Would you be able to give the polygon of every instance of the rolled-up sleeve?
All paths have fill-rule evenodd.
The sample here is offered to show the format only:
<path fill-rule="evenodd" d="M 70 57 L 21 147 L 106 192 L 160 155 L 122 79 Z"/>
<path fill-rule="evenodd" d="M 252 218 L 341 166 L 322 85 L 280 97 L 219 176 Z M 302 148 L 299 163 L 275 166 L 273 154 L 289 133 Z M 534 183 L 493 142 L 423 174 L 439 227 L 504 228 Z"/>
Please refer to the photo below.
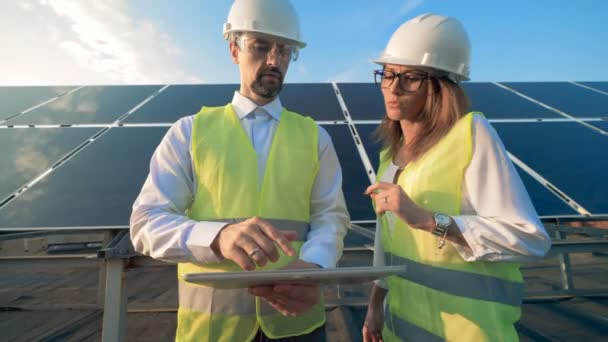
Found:
<path fill-rule="evenodd" d="M 452 243 L 464 260 L 469 261 L 483 260 L 488 261 L 502 261 L 523 262 L 544 256 L 550 247 L 551 242 L 532 204 L 528 194 L 497 133 L 485 118 L 475 115 L 473 130 L 474 147 L 472 160 L 465 174 L 461 215 L 453 217 L 469 247 L 465 247 Z"/>

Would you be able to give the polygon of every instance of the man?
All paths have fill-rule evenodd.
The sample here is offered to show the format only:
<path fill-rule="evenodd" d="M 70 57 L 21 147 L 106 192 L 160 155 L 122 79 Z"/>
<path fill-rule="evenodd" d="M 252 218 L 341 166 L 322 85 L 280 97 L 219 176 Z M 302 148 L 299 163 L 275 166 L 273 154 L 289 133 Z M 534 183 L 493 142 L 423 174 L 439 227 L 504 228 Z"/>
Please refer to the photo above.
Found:
<path fill-rule="evenodd" d="M 172 126 L 152 157 L 149 175 L 133 208 L 131 219 L 131 238 L 137 251 L 155 258 L 178 263 L 179 293 L 180 304 L 176 339 L 180 341 L 266 341 L 286 338 L 291 341 L 325 340 L 325 318 L 321 290 L 315 285 L 281 285 L 231 290 L 216 289 L 185 282 L 180 275 L 193 272 L 250 271 L 258 269 L 334 267 L 341 256 L 348 218 L 341 187 L 341 169 L 329 135 L 312 120 L 282 108 L 278 95 L 290 62 L 305 45 L 300 39 L 298 17 L 288 0 L 235 0 L 223 29 L 233 62 L 239 66 L 241 83 L 230 104 L 222 107 L 205 107 L 196 115 L 183 118 Z"/>

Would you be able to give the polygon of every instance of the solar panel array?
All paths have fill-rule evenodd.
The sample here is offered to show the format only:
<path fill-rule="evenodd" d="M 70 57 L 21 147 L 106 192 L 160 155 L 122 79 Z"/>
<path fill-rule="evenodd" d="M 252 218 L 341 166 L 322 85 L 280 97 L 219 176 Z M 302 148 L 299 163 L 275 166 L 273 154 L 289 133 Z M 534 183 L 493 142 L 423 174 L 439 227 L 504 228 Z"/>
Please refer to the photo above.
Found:
<path fill-rule="evenodd" d="M 203 105 L 216 106 L 229 103 L 238 84 L 212 85 L 41 87 L 0 87 L 0 144 L 3 157 L 0 161 L 0 228 L 81 227 L 127 226 L 132 204 L 145 180 L 151 155 L 171 124 L 181 117 L 198 112 Z M 483 112 L 497 130 L 510 154 L 539 214 L 544 217 L 601 216 L 608 214 L 608 157 L 608 82 L 558 82 L 554 83 L 464 83 L 475 110 Z M 343 169 L 343 187 L 351 217 L 355 221 L 373 221 L 375 217 L 368 198 L 361 194 L 374 176 L 380 147 L 371 136 L 384 112 L 383 98 L 376 85 L 369 83 L 285 84 L 280 99 L 286 108 L 312 117 L 330 133 Z"/>

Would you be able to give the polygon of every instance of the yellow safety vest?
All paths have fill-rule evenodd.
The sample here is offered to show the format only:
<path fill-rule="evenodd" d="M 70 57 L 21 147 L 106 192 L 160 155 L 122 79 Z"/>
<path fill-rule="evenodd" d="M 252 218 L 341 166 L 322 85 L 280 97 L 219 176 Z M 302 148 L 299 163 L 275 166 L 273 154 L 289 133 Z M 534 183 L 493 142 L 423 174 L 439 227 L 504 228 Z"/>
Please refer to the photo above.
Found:
<path fill-rule="evenodd" d="M 257 155 L 232 106 L 228 105 L 221 107 L 205 107 L 195 116 L 192 133 L 192 149 L 197 191 L 188 215 L 192 220 L 207 221 L 237 222 L 255 216 L 268 220 L 281 230 L 297 230 L 298 238 L 293 244 L 297 251 L 295 258 L 282 254 L 279 261 L 257 269 L 274 269 L 282 267 L 296 259 L 309 227 L 310 219 L 310 199 L 314 180 L 319 169 L 318 154 L 318 128 L 313 120 L 286 110 L 282 112 L 269 155 L 262 185 L 258 186 Z M 178 265 L 179 297 L 178 326 L 176 336 L 176 341 L 251 341 L 259 328 L 269 337 L 274 339 L 302 335 L 313 331 L 325 323 L 324 306 L 322 302 L 298 317 L 285 317 L 265 302 L 249 294 L 246 289 L 217 289 L 187 282 L 182 279 L 181 274 L 197 272 L 211 272 L 242 271 L 233 261 L 224 261 L 216 264 L 199 265 L 184 263 Z"/>
<path fill-rule="evenodd" d="M 380 217 L 381 233 L 387 265 L 407 265 L 407 273 L 402 276 L 392 276 L 388 278 L 388 293 L 383 333 L 384 341 L 515 341 L 519 339 L 513 324 L 520 318 L 520 308 L 523 292 L 522 278 L 518 264 L 502 262 L 465 262 L 450 243 L 438 250 L 438 237 L 427 232 L 411 228 L 399 218 L 394 220 L 394 226 L 390 230 L 387 214 Z M 398 179 L 398 183 L 417 205 L 428 210 L 459 216 L 461 210 L 461 192 L 465 171 L 472 158 L 473 145 L 472 130 L 473 116 L 481 113 L 469 113 L 458 121 L 448 134 L 418 160 L 407 165 Z M 391 160 L 385 150 L 381 155 L 381 163 L 378 174 L 382 176 Z"/>

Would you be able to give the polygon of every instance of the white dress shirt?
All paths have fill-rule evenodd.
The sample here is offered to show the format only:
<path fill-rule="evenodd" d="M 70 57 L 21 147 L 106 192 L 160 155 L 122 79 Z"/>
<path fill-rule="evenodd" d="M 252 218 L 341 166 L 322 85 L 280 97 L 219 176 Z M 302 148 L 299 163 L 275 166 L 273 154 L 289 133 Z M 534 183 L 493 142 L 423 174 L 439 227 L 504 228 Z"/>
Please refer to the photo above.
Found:
<path fill-rule="evenodd" d="M 473 121 L 473 154 L 471 162 L 465 172 L 462 193 L 462 206 L 460 215 L 453 217 L 464 238 L 468 244 L 469 248 L 450 242 L 465 261 L 495 261 L 524 262 L 544 255 L 551 246 L 551 239 L 547 234 L 532 204 L 528 194 L 515 168 L 509 159 L 505 148 L 494 129 L 484 117 L 475 114 Z M 374 252 L 374 265 L 385 265 L 384 252 L 380 236 L 380 225 L 377 221 Z M 381 181 L 392 183 L 398 167 L 392 164 L 383 175 Z M 382 287 L 386 288 L 385 282 L 376 282 Z"/>
<path fill-rule="evenodd" d="M 191 136 L 194 116 L 188 116 L 177 121 L 169 130 L 152 156 L 150 164 L 150 172 L 134 205 L 130 221 L 131 237 L 134 246 L 137 251 L 157 259 L 173 262 L 191 262 L 202 264 L 218 262 L 220 258 L 211 250 L 210 245 L 227 222 L 193 221 L 185 215 L 192 202 L 197 190 L 195 181 L 191 145 Z M 301 249 L 300 259 L 326 267 L 334 267 L 341 256 L 343 248 L 343 241 L 349 220 L 342 190 L 342 173 L 336 153 L 327 131 L 319 126 L 318 152 L 320 168 L 314 183 L 311 196 L 311 228 Z M 261 185 L 272 140 L 281 116 L 282 106 L 278 97 L 267 105 L 258 107 L 253 101 L 235 91 L 232 104 L 243 128 L 251 140 L 258 157 L 258 173 Z"/>

